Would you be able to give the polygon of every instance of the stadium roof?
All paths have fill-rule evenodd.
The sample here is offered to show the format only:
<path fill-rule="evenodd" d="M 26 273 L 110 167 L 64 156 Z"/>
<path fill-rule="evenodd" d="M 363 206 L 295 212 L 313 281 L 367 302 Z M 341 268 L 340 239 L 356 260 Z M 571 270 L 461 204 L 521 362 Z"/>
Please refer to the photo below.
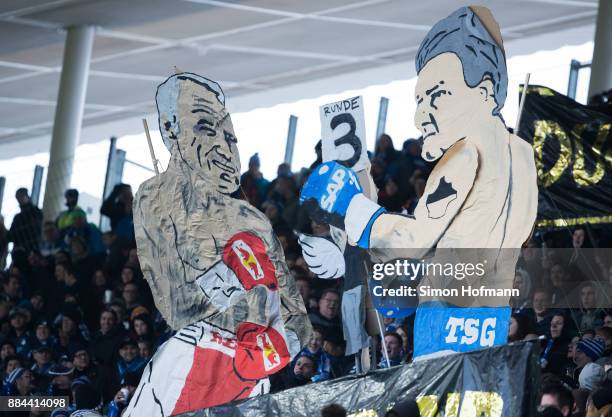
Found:
<path fill-rule="evenodd" d="M 153 112 L 155 87 L 177 67 L 182 70 L 196 72 L 220 82 L 230 100 L 250 93 L 263 92 L 289 85 L 412 60 L 419 44 L 431 24 L 466 2 L 457 0 L 416 1 L 398 0 L 253 0 L 229 1 L 207 0 L 1 0 L 0 8 L 0 146 L 24 139 L 50 135 L 59 83 L 65 34 L 63 28 L 73 25 L 97 25 L 85 109 L 84 126 L 93 126 L 115 120 L 131 118 Z M 597 12 L 597 2 L 593 0 L 497 0 L 486 2 L 499 22 L 506 42 L 576 27 L 593 26 Z"/>

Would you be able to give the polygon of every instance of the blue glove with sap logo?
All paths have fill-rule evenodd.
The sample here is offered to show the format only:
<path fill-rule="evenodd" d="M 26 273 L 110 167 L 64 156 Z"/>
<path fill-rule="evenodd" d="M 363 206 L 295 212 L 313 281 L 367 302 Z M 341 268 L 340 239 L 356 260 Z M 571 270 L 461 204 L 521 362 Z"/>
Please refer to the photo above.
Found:
<path fill-rule="evenodd" d="M 305 206 L 313 220 L 320 224 L 332 225 L 346 231 L 349 237 L 356 242 L 361 248 L 368 248 L 371 229 L 374 220 L 385 210 L 365 197 L 361 186 L 354 171 L 334 161 L 321 164 L 312 172 L 303 187 L 300 196 L 300 203 Z"/>
<path fill-rule="evenodd" d="M 362 188 L 353 170 L 333 161 L 320 164 L 310 175 L 303 187 L 300 196 L 300 203 L 303 204 L 308 200 L 313 199 L 321 209 L 330 214 L 337 214 L 343 217 L 345 216 L 350 202 L 355 195 L 362 193 Z"/>

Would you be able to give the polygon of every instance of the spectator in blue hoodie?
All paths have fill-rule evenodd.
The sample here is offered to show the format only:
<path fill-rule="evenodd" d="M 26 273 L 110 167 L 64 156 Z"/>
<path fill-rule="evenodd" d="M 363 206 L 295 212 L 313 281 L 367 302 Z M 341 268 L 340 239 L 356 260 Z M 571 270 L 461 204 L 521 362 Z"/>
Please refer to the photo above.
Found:
<path fill-rule="evenodd" d="M 323 381 L 329 379 L 331 374 L 331 363 L 329 354 L 323 349 L 325 334 L 322 328 L 318 327 L 314 327 L 307 346 L 297 355 L 292 364 L 294 366 L 298 359 L 302 354 L 306 354 L 316 359 L 318 364 L 316 373 L 312 378 L 313 382 Z"/>

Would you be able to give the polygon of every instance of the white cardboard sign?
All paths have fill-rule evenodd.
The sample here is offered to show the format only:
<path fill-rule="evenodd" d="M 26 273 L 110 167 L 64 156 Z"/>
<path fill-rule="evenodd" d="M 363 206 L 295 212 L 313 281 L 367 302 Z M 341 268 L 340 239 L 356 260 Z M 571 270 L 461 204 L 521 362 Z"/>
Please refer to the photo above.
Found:
<path fill-rule="evenodd" d="M 361 95 L 336 102 L 327 104 L 320 107 L 322 146 L 322 158 L 324 162 L 336 161 L 352 169 L 357 172 L 367 167 L 368 163 L 367 149 L 365 137 L 365 126 L 363 100 Z"/>

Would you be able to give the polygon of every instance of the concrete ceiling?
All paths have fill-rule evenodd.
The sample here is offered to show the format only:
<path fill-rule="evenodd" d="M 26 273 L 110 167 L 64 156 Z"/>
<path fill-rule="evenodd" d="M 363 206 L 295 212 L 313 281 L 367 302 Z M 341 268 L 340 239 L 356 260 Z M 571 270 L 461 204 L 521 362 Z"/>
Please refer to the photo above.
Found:
<path fill-rule="evenodd" d="M 49 134 L 52 127 L 62 61 L 65 26 L 85 24 L 97 26 L 87 93 L 84 120 L 85 127 L 154 112 L 154 88 L 173 71 L 173 66 L 204 75 L 220 82 L 229 99 L 293 84 L 411 60 L 420 42 L 432 24 L 466 2 L 459 0 L 248 0 L 230 1 L 208 0 L 1 0 L 0 6 L 0 145 Z M 499 22 L 506 41 L 531 37 L 543 33 L 594 24 L 598 3 L 594 0 L 493 0 L 484 2 L 490 8 Z"/>

